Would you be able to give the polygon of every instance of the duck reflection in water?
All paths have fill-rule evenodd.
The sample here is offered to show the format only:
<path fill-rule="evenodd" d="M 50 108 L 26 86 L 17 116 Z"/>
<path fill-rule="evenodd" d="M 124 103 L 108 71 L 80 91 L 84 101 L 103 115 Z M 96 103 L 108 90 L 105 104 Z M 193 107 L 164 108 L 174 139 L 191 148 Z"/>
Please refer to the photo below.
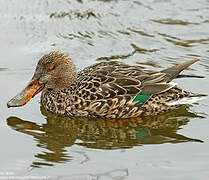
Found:
<path fill-rule="evenodd" d="M 39 162 L 33 162 L 32 167 L 39 167 L 43 165 L 53 166 L 56 163 L 61 163 L 71 161 L 73 157 L 69 155 L 69 153 L 65 148 L 70 146 L 77 145 L 95 149 L 105 149 L 109 150 L 114 149 L 130 148 L 137 146 L 148 144 L 178 143 L 191 141 L 196 142 L 203 142 L 202 140 L 186 137 L 177 133 L 178 130 L 188 123 L 191 118 L 202 118 L 202 117 L 188 111 L 186 107 L 181 107 L 180 109 L 156 116 L 131 119 L 113 120 L 107 120 L 92 118 L 78 118 L 60 117 L 48 112 L 41 107 L 41 111 L 44 116 L 46 116 L 47 122 L 46 124 L 39 125 L 33 122 L 23 120 L 17 117 L 9 117 L 7 120 L 8 125 L 13 129 L 17 131 L 34 137 L 37 142 L 37 147 L 41 147 L 51 151 L 39 153 L 35 157 L 39 159 Z"/>

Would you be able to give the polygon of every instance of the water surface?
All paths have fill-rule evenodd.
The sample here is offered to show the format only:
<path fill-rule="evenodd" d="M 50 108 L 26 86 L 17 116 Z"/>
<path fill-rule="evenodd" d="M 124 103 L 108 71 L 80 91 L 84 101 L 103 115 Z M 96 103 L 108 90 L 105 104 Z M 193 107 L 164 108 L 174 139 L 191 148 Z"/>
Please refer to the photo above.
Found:
<path fill-rule="evenodd" d="M 38 59 L 44 54 L 53 50 L 60 50 L 68 53 L 76 65 L 78 70 L 98 62 L 116 60 L 134 65 L 138 65 L 146 69 L 159 70 L 194 58 L 201 60 L 184 72 L 190 74 L 204 75 L 206 79 L 181 79 L 175 81 L 183 88 L 190 91 L 208 94 L 209 68 L 209 0 L 176 1 L 166 0 L 150 0 L 144 1 L 128 0 L 81 0 L 73 1 L 69 0 L 57 1 L 30 0 L 8 1 L 0 0 L 0 13 L 1 17 L 0 26 L 0 81 L 1 85 L 0 104 L 0 134 L 2 138 L 0 152 L 0 180 L 10 176 L 23 177 L 34 177 L 41 179 L 69 180 L 92 179 L 107 180 L 111 179 L 118 180 L 187 179 L 206 179 L 209 174 L 209 143 L 208 133 L 209 121 L 208 112 L 209 102 L 208 98 L 189 107 L 183 107 L 175 111 L 158 116 L 135 119 L 115 121 L 108 121 L 92 118 L 61 118 L 46 112 L 40 105 L 40 95 L 36 96 L 30 103 L 23 107 L 7 109 L 6 102 L 24 87 L 32 76 Z"/>

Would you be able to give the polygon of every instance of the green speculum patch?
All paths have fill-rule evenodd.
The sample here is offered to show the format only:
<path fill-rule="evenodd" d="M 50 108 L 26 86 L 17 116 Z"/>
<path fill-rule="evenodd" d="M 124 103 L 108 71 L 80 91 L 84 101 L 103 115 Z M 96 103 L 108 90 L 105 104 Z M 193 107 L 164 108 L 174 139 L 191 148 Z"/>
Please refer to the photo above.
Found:
<path fill-rule="evenodd" d="M 133 102 L 137 102 L 137 104 L 142 104 L 146 102 L 149 98 L 151 95 L 147 94 L 138 94 L 138 96 L 137 94 L 133 100 Z"/>

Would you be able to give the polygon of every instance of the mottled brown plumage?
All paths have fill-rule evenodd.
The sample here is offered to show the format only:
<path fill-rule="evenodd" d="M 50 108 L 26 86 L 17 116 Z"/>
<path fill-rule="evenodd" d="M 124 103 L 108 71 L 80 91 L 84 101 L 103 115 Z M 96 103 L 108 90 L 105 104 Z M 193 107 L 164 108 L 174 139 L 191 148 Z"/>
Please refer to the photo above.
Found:
<path fill-rule="evenodd" d="M 29 101 L 31 97 L 43 90 L 41 97 L 41 103 L 45 109 L 54 113 L 66 116 L 92 116 L 108 118 L 125 118 L 142 116 L 146 115 L 154 115 L 172 110 L 181 106 L 185 103 L 174 103 L 179 100 L 187 98 L 198 97 L 203 95 L 194 94 L 184 91 L 171 82 L 175 78 L 180 77 L 179 73 L 198 60 L 192 60 L 187 62 L 162 71 L 151 71 L 143 70 L 138 66 L 131 66 L 117 61 L 103 62 L 88 67 L 77 73 L 75 67 L 70 58 L 66 54 L 56 51 L 43 56 L 38 63 L 35 74 L 29 84 L 32 88 L 34 83 L 36 84 L 35 88 L 32 92 L 32 96 L 24 95 L 25 91 L 30 91 L 31 88 L 26 87 L 25 90 L 8 102 L 8 107 L 23 105 Z M 19 98 L 20 94 L 25 98 Z"/>

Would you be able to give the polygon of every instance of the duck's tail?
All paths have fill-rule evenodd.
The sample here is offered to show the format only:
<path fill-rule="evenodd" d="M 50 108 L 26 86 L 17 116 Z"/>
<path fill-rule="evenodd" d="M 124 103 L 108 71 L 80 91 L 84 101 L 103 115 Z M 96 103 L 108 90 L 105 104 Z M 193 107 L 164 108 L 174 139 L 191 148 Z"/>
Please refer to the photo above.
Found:
<path fill-rule="evenodd" d="M 190 93 L 190 94 L 182 98 L 180 98 L 178 99 L 167 103 L 167 105 L 171 106 L 174 105 L 181 105 L 192 104 L 202 100 L 206 98 L 208 95 L 204 94 L 202 94 Z"/>
<path fill-rule="evenodd" d="M 195 60 L 192 60 L 185 62 L 181 64 L 176 65 L 169 68 L 161 71 L 162 72 L 166 74 L 166 75 L 169 79 L 169 81 L 171 81 L 176 78 L 183 78 L 187 77 L 192 78 L 204 78 L 204 76 L 196 75 L 179 75 L 182 71 L 194 63 L 200 60 L 196 59 L 193 59 Z"/>

